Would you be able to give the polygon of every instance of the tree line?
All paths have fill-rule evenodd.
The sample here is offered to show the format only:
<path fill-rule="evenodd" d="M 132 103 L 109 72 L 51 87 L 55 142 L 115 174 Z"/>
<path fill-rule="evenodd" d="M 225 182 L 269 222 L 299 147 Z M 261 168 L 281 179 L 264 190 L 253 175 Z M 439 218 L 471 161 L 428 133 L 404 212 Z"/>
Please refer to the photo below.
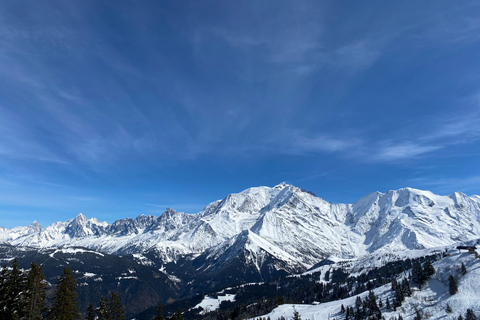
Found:
<path fill-rule="evenodd" d="M 71 270 L 67 267 L 64 268 L 63 273 L 56 284 L 52 299 L 48 299 L 46 294 L 48 284 L 44 277 L 41 267 L 32 261 L 30 270 L 23 270 L 19 268 L 17 258 L 12 261 L 11 266 L 4 265 L 0 272 L 0 319 L 5 320 L 76 320 L 80 318 L 80 312 L 78 306 L 78 297 L 76 291 L 76 281 Z M 124 308 L 117 294 L 113 291 L 109 297 L 100 299 L 99 306 L 95 307 L 91 301 L 85 313 L 85 320 L 126 320 Z"/>

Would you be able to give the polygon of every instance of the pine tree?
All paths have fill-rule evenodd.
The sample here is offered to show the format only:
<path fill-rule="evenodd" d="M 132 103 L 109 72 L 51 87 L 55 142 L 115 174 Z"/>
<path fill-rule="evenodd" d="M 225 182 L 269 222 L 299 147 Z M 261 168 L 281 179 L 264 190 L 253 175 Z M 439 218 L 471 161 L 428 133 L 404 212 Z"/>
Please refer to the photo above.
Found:
<path fill-rule="evenodd" d="M 467 309 L 465 317 L 465 320 L 477 320 L 477 318 L 472 309 L 468 308 L 470 309 Z"/>
<path fill-rule="evenodd" d="M 96 311 L 98 319 L 99 320 L 106 320 L 108 317 L 108 313 L 107 300 L 102 296 L 100 300 L 98 309 Z"/>
<path fill-rule="evenodd" d="M 397 280 L 395 279 L 393 279 L 391 283 L 391 289 L 392 291 L 396 291 L 396 289 L 398 285 Z"/>
<path fill-rule="evenodd" d="M 398 288 L 395 292 L 395 305 L 393 306 L 397 307 L 401 306 L 404 300 L 404 295 L 403 290 L 399 289 Z"/>
<path fill-rule="evenodd" d="M 342 314 L 345 313 L 345 308 L 343 304 L 341 306 L 341 312 Z"/>
<path fill-rule="evenodd" d="M 172 320 L 182 320 L 184 319 L 183 316 L 182 312 L 180 308 L 178 308 L 176 313 L 172 316 Z"/>
<path fill-rule="evenodd" d="M 424 273 L 421 265 L 419 261 L 418 260 L 414 262 L 412 266 L 412 281 L 416 284 L 417 284 L 420 289 L 424 284 L 426 281 L 426 277 Z"/>
<path fill-rule="evenodd" d="M 422 319 L 422 315 L 418 309 L 415 310 L 415 315 L 414 320 L 420 320 Z"/>
<path fill-rule="evenodd" d="M 108 304 L 109 314 L 110 318 L 107 320 L 122 320 L 126 319 L 124 308 L 121 302 L 120 301 L 118 294 L 116 292 L 112 292 L 111 295 L 110 299 L 108 300 Z M 180 320 L 182 319 L 177 319 Z"/>
<path fill-rule="evenodd" d="M 87 308 L 86 313 L 86 320 L 95 320 L 95 309 L 93 304 L 91 300 Z"/>
<path fill-rule="evenodd" d="M 458 318 L 458 320 L 464 320 L 462 315 L 459 315 Z"/>
<path fill-rule="evenodd" d="M 98 320 L 122 320 L 126 319 L 124 307 L 120 301 L 118 294 L 116 292 L 112 292 L 109 298 L 101 297 L 99 305 L 97 312 Z"/>
<path fill-rule="evenodd" d="M 424 264 L 423 268 L 423 272 L 427 279 L 427 280 L 431 278 L 435 273 L 435 269 L 430 261 L 428 261 Z"/>
<path fill-rule="evenodd" d="M 165 320 L 164 316 L 163 315 L 163 311 L 162 306 L 160 303 L 157 310 L 157 313 L 154 318 L 153 320 Z"/>
<path fill-rule="evenodd" d="M 452 313 L 453 311 L 450 305 L 447 303 L 446 310 L 447 313 Z"/>
<path fill-rule="evenodd" d="M 386 303 L 386 307 L 389 311 L 391 309 L 391 305 L 390 304 L 389 298 L 387 296 Z"/>
<path fill-rule="evenodd" d="M 24 315 L 23 311 L 25 310 L 24 299 L 23 293 L 24 293 L 26 286 L 26 279 L 24 275 L 20 270 L 18 266 L 18 260 L 15 258 L 12 263 L 11 270 L 6 269 L 4 276 L 5 276 L 5 280 L 4 284 L 5 286 L 3 294 L 3 300 L 1 304 L 2 308 L 2 312 L 0 315 L 1 320 L 7 320 L 18 319 Z"/>
<path fill-rule="evenodd" d="M 0 319 L 6 319 L 7 313 L 7 305 L 8 295 L 7 284 L 9 272 L 7 265 L 5 264 L 0 272 Z"/>
<path fill-rule="evenodd" d="M 411 290 L 410 285 L 407 279 L 405 278 L 404 278 L 401 286 L 404 296 L 406 296 L 410 297 L 412 293 Z"/>
<path fill-rule="evenodd" d="M 463 262 L 461 265 L 461 271 L 462 275 L 465 275 L 467 272 L 467 270 Z"/>
<path fill-rule="evenodd" d="M 26 319 L 31 320 L 43 320 L 43 314 L 45 311 L 46 283 L 42 271 L 41 267 L 33 262 L 31 264 L 31 269 L 28 275 L 27 286 L 26 286 L 24 302 L 24 312 Z"/>
<path fill-rule="evenodd" d="M 452 275 L 450 275 L 448 279 L 449 283 L 449 291 L 450 295 L 453 295 L 457 293 L 458 291 L 457 283 Z"/>
<path fill-rule="evenodd" d="M 50 320 L 75 320 L 79 317 L 79 313 L 77 305 L 76 282 L 74 278 L 70 269 L 65 267 L 62 275 L 59 280 L 54 294 L 52 307 L 50 311 Z"/>

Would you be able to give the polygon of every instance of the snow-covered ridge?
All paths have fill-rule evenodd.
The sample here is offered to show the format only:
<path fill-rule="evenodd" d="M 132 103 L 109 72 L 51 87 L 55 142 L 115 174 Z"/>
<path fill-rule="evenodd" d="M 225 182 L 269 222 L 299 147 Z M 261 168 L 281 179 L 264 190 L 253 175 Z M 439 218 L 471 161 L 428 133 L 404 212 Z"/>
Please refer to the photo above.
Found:
<path fill-rule="evenodd" d="M 317 197 L 312 193 L 288 184 L 283 183 L 273 187 L 260 187 L 250 188 L 209 204 L 198 214 L 188 214 L 169 209 L 159 216 L 139 216 L 134 219 L 129 218 L 118 220 L 111 224 L 100 222 L 94 218 L 88 219 L 82 214 L 65 222 L 57 222 L 43 229 L 37 222 L 29 226 L 10 229 L 0 228 L 0 241 L 16 246 L 26 246 L 42 248 L 77 246 L 113 254 L 140 254 L 154 249 L 166 264 L 188 254 L 199 255 L 208 251 L 208 255 L 227 257 L 224 252 L 243 252 L 258 264 L 266 259 L 260 258 L 268 256 L 289 265 L 307 269 L 321 260 L 329 257 L 347 259 L 378 251 L 382 252 L 435 247 L 480 237 L 480 197 L 467 195 L 457 192 L 448 196 L 436 195 L 429 191 L 407 188 L 382 193 L 378 192 L 369 194 L 352 204 L 334 204 Z"/>

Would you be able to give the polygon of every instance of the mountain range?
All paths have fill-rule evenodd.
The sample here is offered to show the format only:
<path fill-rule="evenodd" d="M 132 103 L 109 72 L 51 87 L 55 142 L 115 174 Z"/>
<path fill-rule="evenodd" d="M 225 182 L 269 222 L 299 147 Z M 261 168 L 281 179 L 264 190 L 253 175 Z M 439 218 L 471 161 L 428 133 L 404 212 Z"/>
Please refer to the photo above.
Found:
<path fill-rule="evenodd" d="M 428 248 L 471 239 L 480 236 L 480 197 L 467 195 L 457 192 L 447 196 L 440 196 L 428 191 L 406 188 L 383 193 L 377 192 L 369 194 L 352 204 L 334 204 L 300 188 L 283 183 L 273 187 L 253 187 L 209 204 L 198 214 L 188 214 L 169 209 L 158 217 L 141 215 L 134 219 L 129 218 L 118 220 L 111 224 L 100 222 L 94 218 L 88 219 L 82 214 L 65 222 L 57 222 L 43 229 L 36 221 L 27 227 L 17 227 L 12 229 L 0 228 L 0 241 L 15 246 L 42 248 L 77 246 L 115 255 L 140 254 L 154 250 L 164 264 L 185 256 L 198 257 L 224 264 L 241 252 L 260 269 L 267 256 L 278 261 L 278 268 L 299 270 L 308 268 L 327 257 L 352 258 L 379 250 L 385 251 Z"/>
<path fill-rule="evenodd" d="M 167 283 L 171 295 L 176 298 L 217 289 L 233 283 L 260 281 L 274 277 L 304 272 L 324 261 L 334 261 L 357 258 L 374 253 L 378 256 L 398 251 L 446 246 L 480 237 L 480 197 L 457 192 L 447 196 L 441 196 L 428 191 L 409 188 L 369 194 L 352 204 L 335 204 L 318 197 L 314 193 L 283 183 L 273 187 L 253 187 L 209 204 L 198 214 L 189 214 L 169 209 L 159 216 L 146 215 L 118 220 L 111 224 L 81 215 L 64 222 L 57 222 L 43 229 L 36 221 L 28 226 L 9 229 L 0 227 L 1 260 L 7 261 L 21 251 L 27 256 L 42 260 L 43 265 L 50 263 L 55 266 L 76 263 L 78 275 L 88 280 L 85 286 L 95 286 L 99 282 L 87 276 L 103 272 L 93 265 L 108 258 L 108 264 L 125 265 L 125 270 L 115 270 L 110 277 L 138 281 L 142 279 L 129 276 L 133 271 L 156 278 L 157 283 Z M 81 265 L 82 256 L 95 257 L 89 265 Z M 145 275 L 142 286 L 147 288 L 150 281 Z M 120 263 L 115 257 L 129 261 Z M 150 305 L 155 303 L 153 297 Z"/>

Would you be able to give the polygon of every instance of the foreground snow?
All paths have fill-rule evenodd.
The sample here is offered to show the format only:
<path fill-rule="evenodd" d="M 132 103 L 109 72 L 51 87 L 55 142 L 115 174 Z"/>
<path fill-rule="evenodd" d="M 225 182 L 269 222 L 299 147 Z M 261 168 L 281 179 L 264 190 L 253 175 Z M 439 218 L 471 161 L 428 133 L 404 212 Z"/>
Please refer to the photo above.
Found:
<path fill-rule="evenodd" d="M 465 318 L 465 313 L 468 308 L 472 309 L 476 315 L 480 317 L 480 259 L 476 259 L 474 255 L 459 251 L 452 249 L 448 251 L 450 255 L 434 263 L 435 273 L 426 285 L 420 290 L 414 287 L 412 297 L 407 297 L 403 304 L 396 311 L 386 310 L 385 305 L 387 296 L 392 303 L 393 295 L 390 284 L 374 289 L 375 294 L 383 301 L 382 313 L 387 320 L 401 315 L 405 320 L 414 318 L 418 309 L 422 313 L 423 319 L 457 319 L 460 314 Z M 305 320 L 343 319 L 345 315 L 341 314 L 341 306 L 353 306 L 357 295 L 345 299 L 326 303 L 310 305 L 296 304 L 298 305 L 285 304 L 275 308 L 271 313 L 261 316 L 275 320 L 283 316 L 287 319 L 292 319 L 295 310 L 299 312 L 301 318 Z M 458 293 L 452 296 L 448 290 L 448 279 L 450 275 L 454 275 L 458 285 Z M 468 272 L 463 276 L 460 270 L 462 262 L 466 267 Z M 364 298 L 369 292 L 365 292 L 357 296 Z M 451 306 L 452 312 L 447 314 L 447 305 Z"/>

